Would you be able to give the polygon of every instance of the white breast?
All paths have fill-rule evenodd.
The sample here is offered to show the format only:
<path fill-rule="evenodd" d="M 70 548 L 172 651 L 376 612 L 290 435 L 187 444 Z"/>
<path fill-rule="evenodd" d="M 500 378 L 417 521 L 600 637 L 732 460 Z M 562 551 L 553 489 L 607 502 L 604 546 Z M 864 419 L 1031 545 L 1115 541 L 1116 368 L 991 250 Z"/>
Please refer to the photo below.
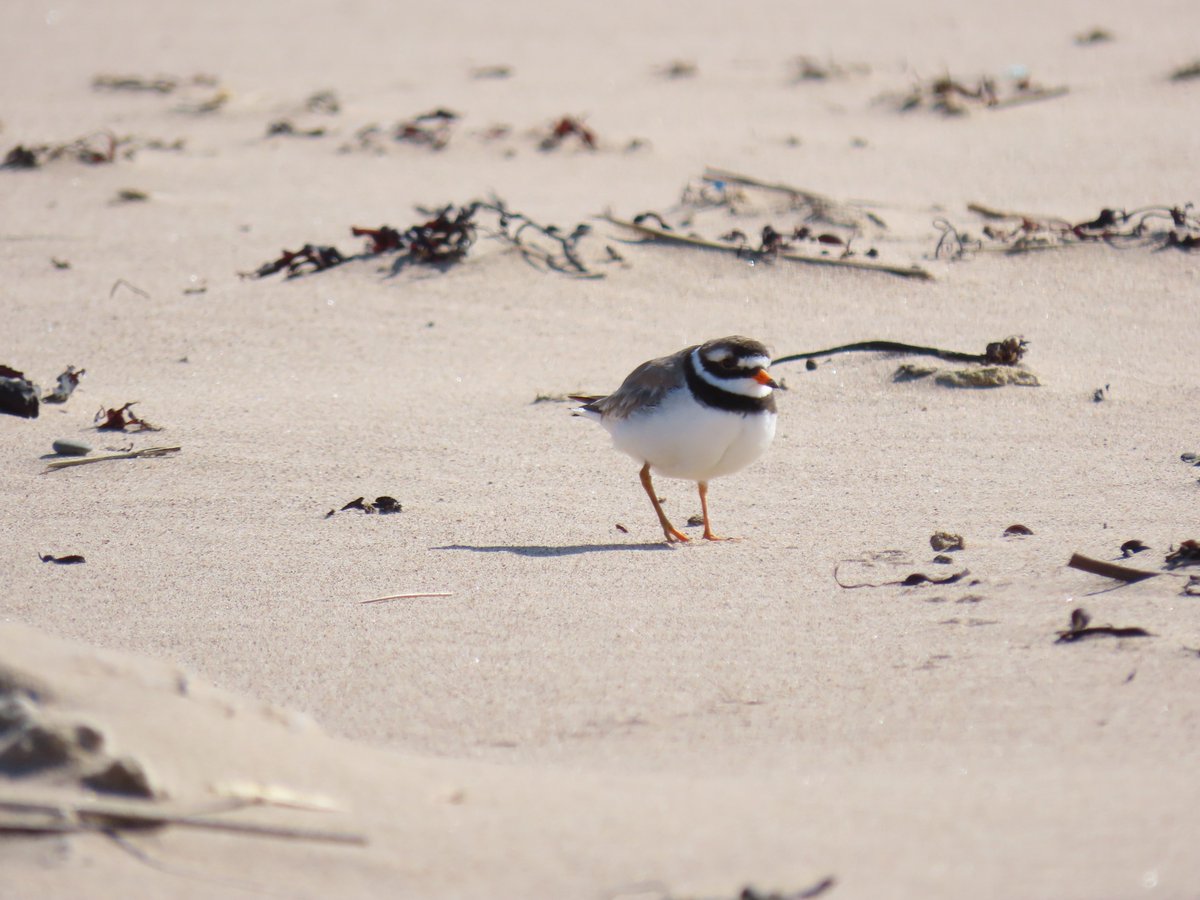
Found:
<path fill-rule="evenodd" d="M 604 418 L 601 423 L 611 434 L 615 447 L 642 463 L 649 462 L 654 472 L 665 476 L 704 482 L 740 470 L 763 454 L 774 438 L 777 416 L 768 412 L 744 414 L 716 409 L 699 404 L 686 389 L 672 391 L 658 406 L 622 419 Z"/>

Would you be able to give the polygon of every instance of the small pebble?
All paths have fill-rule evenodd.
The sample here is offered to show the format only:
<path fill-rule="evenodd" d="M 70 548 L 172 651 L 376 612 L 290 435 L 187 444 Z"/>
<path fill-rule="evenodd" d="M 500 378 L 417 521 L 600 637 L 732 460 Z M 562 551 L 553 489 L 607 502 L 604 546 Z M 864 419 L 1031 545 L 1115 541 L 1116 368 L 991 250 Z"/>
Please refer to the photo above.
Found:
<path fill-rule="evenodd" d="M 52 445 L 53 451 L 58 454 L 68 456 L 86 456 L 92 451 L 92 447 L 78 440 L 68 439 L 60 439 L 54 441 Z"/>

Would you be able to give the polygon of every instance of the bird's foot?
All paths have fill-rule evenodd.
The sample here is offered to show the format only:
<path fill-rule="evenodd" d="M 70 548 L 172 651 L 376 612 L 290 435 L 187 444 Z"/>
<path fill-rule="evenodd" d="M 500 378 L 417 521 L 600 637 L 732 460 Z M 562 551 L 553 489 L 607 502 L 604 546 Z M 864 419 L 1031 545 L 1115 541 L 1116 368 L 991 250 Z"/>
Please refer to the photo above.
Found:
<path fill-rule="evenodd" d="M 665 526 L 664 532 L 668 544 L 677 542 L 684 543 L 690 542 L 690 538 L 676 529 L 672 526 Z"/>

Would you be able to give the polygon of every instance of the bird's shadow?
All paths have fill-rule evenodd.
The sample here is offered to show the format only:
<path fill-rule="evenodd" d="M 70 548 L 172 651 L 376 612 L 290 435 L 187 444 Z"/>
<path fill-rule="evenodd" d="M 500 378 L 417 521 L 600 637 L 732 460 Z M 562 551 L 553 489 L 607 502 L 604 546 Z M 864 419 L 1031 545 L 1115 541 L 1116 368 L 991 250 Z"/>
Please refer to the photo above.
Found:
<path fill-rule="evenodd" d="M 508 553 L 520 556 L 542 558 L 567 556 L 599 552 L 640 551 L 672 551 L 674 547 L 663 542 L 634 544 L 622 543 L 549 546 L 545 545 L 498 545 L 482 546 L 457 544 L 431 548 L 435 550 L 466 551 L 481 553 Z"/>

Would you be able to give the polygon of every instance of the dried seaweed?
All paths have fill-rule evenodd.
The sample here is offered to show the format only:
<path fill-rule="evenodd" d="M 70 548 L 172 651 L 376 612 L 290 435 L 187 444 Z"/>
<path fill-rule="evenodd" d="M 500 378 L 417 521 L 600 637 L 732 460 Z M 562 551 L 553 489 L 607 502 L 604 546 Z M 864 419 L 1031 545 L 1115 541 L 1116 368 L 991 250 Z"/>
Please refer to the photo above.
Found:
<path fill-rule="evenodd" d="M 812 351 L 790 354 L 773 360 L 771 366 L 801 360 L 806 360 L 848 352 L 883 352 L 930 356 L 947 361 L 976 363 L 1001 366 L 1016 366 L 1027 352 L 1028 342 L 1017 335 L 1002 340 L 988 343 L 983 354 L 975 354 L 883 340 L 862 341 L 817 351 Z"/>
<path fill-rule="evenodd" d="M 1081 608 L 1077 608 L 1072 611 L 1068 628 L 1057 633 L 1056 643 L 1070 643 L 1089 638 L 1106 636 L 1120 638 L 1145 637 L 1154 637 L 1151 633 L 1140 627 L 1117 627 L 1109 625 L 1090 626 L 1090 614 Z"/>
<path fill-rule="evenodd" d="M 410 143 L 419 146 L 424 146 L 436 151 L 446 148 L 452 135 L 452 126 L 460 117 L 457 113 L 441 108 L 418 115 L 409 120 L 398 123 L 394 128 L 393 137 L 397 142 Z"/>
<path fill-rule="evenodd" d="M 21 169 L 30 169 L 39 167 L 49 162 L 64 158 L 72 159 L 85 164 L 92 165 L 112 163 L 117 157 L 118 139 L 112 132 L 106 130 L 93 133 L 63 144 L 46 144 L 29 146 L 19 145 L 8 151 L 0 168 Z"/>
<path fill-rule="evenodd" d="M 122 431 L 131 431 L 136 432 L 161 430 L 135 414 L 131 408 L 139 401 L 132 401 L 119 408 L 110 408 L 106 410 L 102 407 L 93 420 L 97 430 Z"/>
<path fill-rule="evenodd" d="M 604 216 L 606 221 L 636 232 L 650 240 L 687 246 L 698 249 L 732 252 L 737 256 L 755 261 L 762 258 L 779 259 L 797 263 L 868 270 L 923 280 L 931 280 L 933 276 L 926 270 L 914 265 L 901 266 L 878 262 L 871 258 L 865 259 L 853 257 L 848 244 L 839 257 L 817 256 L 780 251 L 777 246 L 769 254 L 763 253 L 755 255 L 752 248 L 730 244 L 683 234 L 670 229 L 658 228 L 645 224 L 652 218 L 662 219 L 658 213 L 642 213 L 632 221 L 620 219 L 608 214 Z M 817 241 L 821 245 L 827 242 Z"/>
<path fill-rule="evenodd" d="M 486 237 L 509 244 L 531 263 L 539 267 L 582 278 L 597 278 L 603 276 L 590 268 L 580 255 L 580 243 L 592 230 L 582 222 L 568 233 L 554 225 L 542 225 L 525 214 L 509 209 L 502 199 L 494 198 L 488 201 L 475 201 L 460 207 L 449 205 L 434 211 L 422 211 L 429 218 L 403 231 L 385 225 L 375 228 L 352 226 L 351 235 L 366 238 L 368 243 L 361 253 L 345 255 L 335 247 L 307 244 L 299 251 L 283 251 L 281 256 L 260 266 L 254 271 L 241 273 L 242 277 L 262 278 L 284 270 L 288 279 L 325 270 L 353 261 L 395 254 L 393 274 L 409 264 L 431 265 L 444 268 L 463 261 L 476 243 L 477 234 L 482 231 Z"/>
<path fill-rule="evenodd" d="M 1185 566 L 1200 565 L 1200 543 L 1192 538 L 1181 542 L 1178 548 L 1172 547 L 1165 557 L 1165 564 L 1168 569 L 1173 569 Z"/>
<path fill-rule="evenodd" d="M 942 219 L 934 223 L 942 232 L 934 256 L 960 259 L 981 250 L 1013 254 L 1026 252 L 1100 243 L 1117 248 L 1146 248 L 1156 251 L 1171 249 L 1189 251 L 1200 248 L 1200 220 L 1191 203 L 1173 206 L 1147 206 L 1128 211 L 1106 207 L 1092 219 L 1074 223 L 1064 218 L 998 210 L 979 203 L 971 203 L 967 208 L 989 221 L 981 230 L 982 238 L 974 238 L 966 232 L 960 232 Z"/>
<path fill-rule="evenodd" d="M 963 116 L 974 110 L 997 110 L 1032 102 L 1057 98 L 1069 93 L 1067 87 L 1046 88 L 1035 83 L 1027 73 L 1018 73 L 1001 81 L 985 75 L 972 82 L 956 79 L 948 74 L 915 84 L 896 104 L 901 112 L 924 109 L 947 116 Z"/>
<path fill-rule="evenodd" d="M 567 115 L 562 117 L 552 125 L 549 132 L 539 143 L 539 150 L 546 151 L 557 149 L 572 137 L 576 138 L 580 146 L 588 150 L 597 150 L 597 139 L 594 132 L 584 124 L 582 118 Z"/>

